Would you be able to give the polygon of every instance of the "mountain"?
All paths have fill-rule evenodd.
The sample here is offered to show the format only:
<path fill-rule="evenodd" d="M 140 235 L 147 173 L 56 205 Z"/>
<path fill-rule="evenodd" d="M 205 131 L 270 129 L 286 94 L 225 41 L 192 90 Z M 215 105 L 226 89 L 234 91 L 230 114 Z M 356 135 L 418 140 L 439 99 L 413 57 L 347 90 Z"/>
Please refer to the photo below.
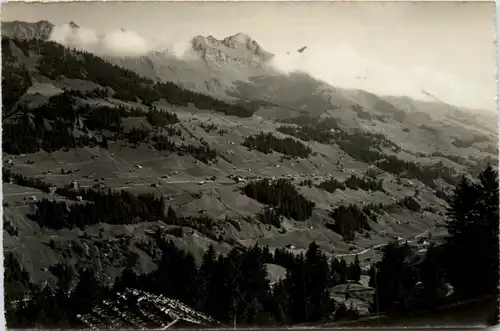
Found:
<path fill-rule="evenodd" d="M 239 33 L 234 35 L 227 37 L 222 40 L 218 40 L 211 36 L 205 37 L 201 36 L 197 36 L 192 39 L 192 47 L 199 55 L 206 62 L 221 66 L 229 66 L 234 68 L 243 67 L 252 67 L 261 68 L 273 58 L 273 54 L 266 51 L 254 40 L 247 35 Z"/>
<path fill-rule="evenodd" d="M 18 21 L 6 22 L 1 22 L 1 32 L 2 36 L 13 38 L 29 40 L 34 39 L 48 40 L 53 29 L 54 25 L 48 21 L 43 20 L 38 22 L 32 23 Z"/>
<path fill-rule="evenodd" d="M 167 49 L 159 51 L 154 51 L 142 56 L 102 56 L 109 61 L 136 72 L 143 76 L 156 80 L 167 80 L 175 82 L 187 88 L 204 93 L 208 93 L 219 97 L 227 95 L 226 90 L 234 90 L 233 81 L 246 81 L 249 77 L 276 73 L 270 64 L 274 55 L 266 51 L 253 39 L 242 33 L 237 34 L 218 40 L 212 36 L 205 37 L 200 35 L 193 37 L 190 43 L 190 48 L 186 57 L 180 58 Z M 2 22 L 2 35 L 25 40 L 35 39 L 48 40 L 54 26 L 51 22 L 44 21 L 29 23 L 16 21 L 16 22 Z M 70 35 L 65 38 L 69 46 L 79 48 L 74 38 Z M 74 30 L 80 27 L 72 21 L 68 25 Z"/>
<path fill-rule="evenodd" d="M 234 81 L 247 81 L 249 77 L 273 74 L 277 74 L 270 63 L 274 55 L 266 51 L 255 41 L 245 34 L 239 33 L 219 40 L 211 36 L 205 37 L 200 35 L 193 38 L 190 43 L 191 47 L 182 58 L 177 57 L 167 50 L 160 52 L 153 52 L 145 56 L 137 57 L 105 57 L 111 62 L 150 78 L 160 80 L 168 80 L 173 81 L 187 88 L 203 93 L 207 93 L 219 97 L 227 97 L 227 91 L 235 91 Z"/>

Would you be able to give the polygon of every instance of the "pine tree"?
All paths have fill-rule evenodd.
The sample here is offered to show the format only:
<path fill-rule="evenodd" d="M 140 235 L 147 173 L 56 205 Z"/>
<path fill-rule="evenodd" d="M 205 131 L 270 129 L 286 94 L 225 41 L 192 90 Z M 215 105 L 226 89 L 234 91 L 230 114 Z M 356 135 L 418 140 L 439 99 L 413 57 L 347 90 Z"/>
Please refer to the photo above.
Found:
<path fill-rule="evenodd" d="M 479 174 L 478 183 L 472 183 L 464 177 L 459 182 L 451 199 L 446 226 L 450 235 L 446 240 L 445 246 L 447 250 L 447 274 L 457 297 L 464 298 L 472 298 L 480 295 L 496 292 L 498 283 L 498 252 L 499 212 L 498 173 L 489 166 Z"/>
<path fill-rule="evenodd" d="M 124 269 L 122 273 L 115 281 L 113 289 L 116 292 L 125 290 L 127 288 L 137 288 L 139 287 L 137 274 L 134 272 L 133 268 L 129 266 Z"/>
<path fill-rule="evenodd" d="M 419 278 L 421 281 L 421 286 L 417 290 L 419 291 L 418 296 L 419 305 L 421 309 L 431 309 L 437 307 L 447 295 L 448 290 L 446 284 L 445 271 L 443 267 L 443 261 L 446 257 L 442 248 L 433 244 L 427 250 L 424 261 L 418 266 Z"/>
<path fill-rule="evenodd" d="M 289 305 L 289 298 L 288 293 L 286 289 L 284 280 L 280 280 L 274 284 L 272 290 L 272 296 L 270 302 L 271 306 L 269 308 L 269 312 L 271 312 L 273 316 L 275 325 L 289 324 L 289 319 L 287 315 L 287 309 Z"/>
<path fill-rule="evenodd" d="M 362 272 L 358 255 L 356 255 L 355 258 L 354 262 L 350 265 L 349 270 L 349 279 L 356 282 L 360 280 Z"/>
<path fill-rule="evenodd" d="M 5 290 L 4 299 L 7 304 L 11 302 L 11 301 L 23 299 L 25 294 L 27 293 L 30 288 L 30 279 L 29 275 L 21 266 L 16 258 L 13 253 L 5 253 L 4 265 L 5 269 L 4 276 L 4 281 L 5 283 L 4 288 Z"/>
<path fill-rule="evenodd" d="M 269 246 L 265 245 L 267 246 L 264 246 L 262 253 L 263 262 L 266 263 L 272 263 L 274 262 L 274 258 L 272 253 L 270 251 Z"/>
<path fill-rule="evenodd" d="M 100 293 L 101 289 L 97 279 L 96 280 L 95 273 L 91 270 L 85 270 L 80 273 L 79 277 L 79 281 L 77 285 L 71 294 L 71 299 L 70 297 L 72 312 L 76 314 L 84 314 L 92 308 L 98 303 L 101 298 Z"/>
<path fill-rule="evenodd" d="M 267 270 L 263 262 L 262 252 L 261 248 L 256 245 L 249 249 L 243 254 L 240 267 L 240 275 L 241 275 L 239 287 L 241 300 L 240 305 L 243 316 L 242 319 L 247 325 L 257 325 L 267 320 L 265 306 L 270 298 L 270 293 L 269 282 L 267 278 Z"/>
<path fill-rule="evenodd" d="M 320 251 L 319 246 L 314 242 L 312 242 L 307 250 L 305 263 L 306 269 L 307 296 L 306 305 L 312 308 L 305 310 L 310 314 L 306 314 L 306 321 L 316 321 L 320 320 L 333 311 L 333 300 L 330 299 L 329 288 L 328 284 L 330 271 L 327 259 L 324 253 Z"/>
<path fill-rule="evenodd" d="M 415 296 L 416 273 L 410 263 L 411 249 L 408 244 L 401 245 L 396 241 L 385 246 L 382 260 L 377 263 L 376 285 L 376 289 L 372 303 L 371 311 L 376 311 L 377 305 L 380 312 L 401 313 L 408 311 Z"/>
<path fill-rule="evenodd" d="M 329 279 L 330 279 L 329 283 L 330 287 L 332 287 L 341 284 L 345 282 L 344 276 L 342 273 L 340 261 L 337 259 L 332 259 L 330 266 L 330 275 Z"/>
<path fill-rule="evenodd" d="M 169 206 L 167 212 L 167 221 L 171 224 L 175 224 L 175 222 L 177 218 L 175 211 L 172 207 L 173 206 Z"/>
<path fill-rule="evenodd" d="M 215 277 L 216 275 L 216 261 L 217 257 L 213 245 L 211 244 L 205 253 L 202 258 L 202 262 L 199 269 L 200 290 L 198 294 L 198 306 L 201 311 L 210 311 L 210 307 L 213 306 L 217 299 L 217 296 L 215 284 L 217 280 Z"/>
<path fill-rule="evenodd" d="M 194 286 L 197 282 L 197 268 L 195 260 L 191 253 L 186 253 L 177 247 L 171 242 L 163 243 L 161 248 L 162 252 L 162 256 L 157 271 L 154 276 L 154 281 L 158 291 L 165 296 L 177 299 L 187 304 L 192 306 L 196 304 L 196 295 L 198 288 Z"/>

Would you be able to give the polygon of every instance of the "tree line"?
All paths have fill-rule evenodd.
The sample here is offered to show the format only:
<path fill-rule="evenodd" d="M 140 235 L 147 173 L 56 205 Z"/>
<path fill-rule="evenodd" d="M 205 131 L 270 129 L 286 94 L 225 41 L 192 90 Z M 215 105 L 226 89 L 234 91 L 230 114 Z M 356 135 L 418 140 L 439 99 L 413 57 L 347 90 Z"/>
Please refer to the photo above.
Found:
<path fill-rule="evenodd" d="M 135 127 L 125 134 L 124 135 L 127 141 L 135 146 L 140 143 L 150 143 L 157 151 L 166 151 L 176 153 L 180 156 L 187 154 L 206 164 L 216 161 L 219 155 L 219 154 L 216 150 L 211 148 L 205 140 L 200 141 L 201 145 L 190 145 L 182 143 L 179 147 L 174 141 L 169 138 L 170 135 L 181 135 L 180 130 L 173 130 L 167 131 L 167 135 L 156 133 L 151 136 L 152 130 L 142 125 L 139 127 Z"/>
<path fill-rule="evenodd" d="M 56 189 L 54 193 L 72 200 L 71 202 L 53 200 L 44 198 L 36 203 L 37 209 L 28 217 L 42 227 L 54 229 L 70 228 L 78 228 L 83 229 L 88 226 L 100 223 L 128 225 L 137 223 L 162 221 L 167 224 L 190 227 L 217 241 L 222 240 L 212 234 L 215 221 L 205 216 L 191 217 L 178 216 L 172 206 L 167 206 L 166 201 L 163 196 L 157 197 L 152 193 L 147 193 L 136 195 L 123 190 L 118 191 L 89 189 L 77 189 L 66 187 Z"/>
<path fill-rule="evenodd" d="M 259 181 L 249 183 L 242 188 L 242 192 L 249 197 L 261 203 L 273 208 L 277 214 L 299 221 L 303 221 L 310 217 L 315 204 L 301 195 L 290 181 L 285 179 L 279 179 L 275 181 L 271 181 L 268 179 L 264 179 Z M 264 211 L 264 219 L 272 219 L 276 217 L 275 214 L 269 214 L 269 208 L 268 211 Z M 276 219 L 269 223 L 277 224 Z"/>
<path fill-rule="evenodd" d="M 134 224 L 138 222 L 149 222 L 162 220 L 166 209 L 165 201 L 163 197 L 157 198 L 152 194 L 143 194 L 136 196 L 126 191 L 114 191 L 102 192 L 91 189 L 83 189 L 74 193 L 81 197 L 86 203 L 68 203 L 64 201 L 57 201 L 45 199 L 36 202 L 36 212 L 28 216 L 40 226 L 54 229 L 71 228 L 77 227 L 82 229 L 87 226 L 99 223 L 116 224 Z M 58 193 L 62 193 L 60 189 Z"/>
<path fill-rule="evenodd" d="M 327 227 L 338 234 L 342 235 L 344 241 L 348 242 L 354 240 L 356 233 L 362 230 L 371 230 L 371 226 L 369 224 L 369 218 L 362 208 L 360 208 L 353 204 L 350 204 L 346 206 L 340 206 L 334 209 L 329 215 L 334 221 L 334 223 L 327 223 Z"/>
<path fill-rule="evenodd" d="M 40 56 L 37 68 L 41 74 L 55 80 L 62 75 L 68 78 L 91 81 L 104 87 L 110 87 L 114 92 L 113 97 L 124 101 L 141 102 L 147 105 L 151 105 L 155 102 L 164 99 L 171 104 L 185 106 L 192 104 L 199 109 L 210 109 L 228 115 L 243 117 L 251 117 L 255 109 L 245 104 L 231 104 L 213 97 L 185 89 L 172 82 L 154 82 L 131 71 L 112 64 L 90 53 L 67 48 L 54 42 L 38 40 L 16 40 L 16 45 L 21 48 L 27 54 L 36 54 Z M 2 37 L 2 45 L 11 47 L 9 42 L 10 38 Z M 11 52 L 10 48 L 5 52 Z"/>
<path fill-rule="evenodd" d="M 153 106 L 146 110 L 139 108 L 99 106 L 93 107 L 86 105 L 77 106 L 73 90 L 50 97 L 47 103 L 32 110 L 24 109 L 16 120 L 5 121 L 2 125 L 4 133 L 2 144 L 4 151 L 11 154 L 34 153 L 40 150 L 52 152 L 62 149 L 67 150 L 71 148 L 90 146 L 90 147 L 99 146 L 107 149 L 109 139 L 119 140 L 123 139 L 134 145 L 151 140 L 154 148 L 158 150 L 174 152 L 180 155 L 188 154 L 205 163 L 215 161 L 218 156 L 217 150 L 212 149 L 205 143 L 200 146 L 183 144 L 179 147 L 167 137 L 174 135 L 181 135 L 180 129 L 171 126 L 179 122 L 177 114 L 166 111 L 162 111 Z M 152 131 L 144 126 L 132 128 L 129 132 L 123 132 L 123 119 L 130 117 L 145 117 L 154 128 L 161 128 L 151 137 Z M 84 134 L 75 136 L 74 132 L 76 128 L 83 130 Z M 88 132 L 89 128 L 94 132 Z M 109 131 L 115 135 L 110 135 Z"/>
<path fill-rule="evenodd" d="M 437 187 L 433 180 L 442 179 L 452 186 L 457 184 L 459 177 L 451 168 L 446 166 L 441 162 L 429 166 L 419 165 L 413 162 L 401 160 L 395 156 L 387 155 L 382 152 L 382 147 L 388 148 L 395 152 L 399 152 L 401 149 L 383 135 L 379 134 L 364 132 L 347 132 L 341 129 L 334 119 L 318 119 L 306 116 L 300 116 L 300 117 L 288 120 L 297 126 L 283 126 L 277 129 L 283 133 L 294 136 L 305 141 L 317 141 L 321 143 L 329 144 L 336 143 L 342 150 L 355 159 L 366 163 L 375 164 L 379 168 L 395 175 L 403 175 L 411 179 L 416 179 L 433 188 Z"/>
<path fill-rule="evenodd" d="M 132 263 L 122 271 L 111 287 L 104 286 L 97 275 L 89 269 L 76 271 L 72 267 L 59 263 L 50 269 L 59 278 L 56 286 L 36 287 L 11 254 L 7 254 L 6 298 L 23 298 L 26 292 L 30 292 L 33 299 L 13 305 L 8 303 L 6 317 L 9 327 L 84 327 L 75 315 L 86 313 L 101 301 L 126 288 L 136 288 L 178 300 L 217 319 L 226 325 L 246 326 L 291 324 L 323 320 L 331 315 L 337 306 L 329 294 L 329 288 L 347 281 L 359 281 L 361 270 L 358 260 L 349 265 L 343 260 L 329 261 L 314 242 L 309 245 L 307 252 L 296 256 L 285 249 L 278 249 L 273 253 L 266 247 L 255 246 L 244 249 L 234 249 L 226 255 L 217 254 L 211 245 L 205 253 L 200 264 L 196 263 L 193 255 L 178 248 L 171 242 L 158 237 L 158 244 L 162 252 L 157 264 L 157 269 L 149 274 L 136 275 Z M 287 268 L 287 277 L 271 284 L 268 278 L 266 263 L 273 263 Z"/>
<path fill-rule="evenodd" d="M 369 221 L 377 223 L 380 215 L 384 212 L 394 212 L 398 210 L 398 208 L 403 208 L 414 212 L 418 212 L 422 211 L 422 207 L 415 197 L 407 196 L 393 203 L 388 204 L 378 203 L 379 204 L 373 203 L 365 204 L 361 207 L 354 204 L 343 205 L 335 207 L 329 214 L 329 217 L 334 221 L 324 224 L 327 228 L 341 235 L 344 241 L 349 242 L 355 239 L 357 233 L 367 233 L 371 228 Z"/>
<path fill-rule="evenodd" d="M 295 157 L 306 158 L 312 153 L 312 149 L 299 141 L 292 138 L 287 138 L 281 139 L 276 137 L 270 132 L 265 135 L 262 131 L 260 134 L 246 137 L 242 145 L 246 147 L 250 150 L 254 150 L 254 149 L 266 154 L 272 153 L 273 151 L 281 153 L 287 155 Z"/>
<path fill-rule="evenodd" d="M 383 185 L 383 180 L 378 181 L 374 179 L 367 176 L 363 177 L 359 177 L 355 175 L 351 175 L 349 178 L 342 182 L 334 178 L 331 178 L 320 183 L 318 187 L 328 192 L 333 194 L 337 189 L 344 190 L 347 188 L 354 190 L 360 189 L 366 191 L 378 191 L 385 192 Z"/>
<path fill-rule="evenodd" d="M 46 125 L 45 120 L 40 116 L 35 116 L 25 112 L 14 122 L 3 121 L 2 125 L 3 133 L 2 146 L 3 150 L 7 153 L 16 155 L 33 153 L 44 150 L 50 153 L 58 150 L 65 149 L 88 146 L 96 146 L 107 147 L 107 139 L 104 137 L 98 137 L 88 134 L 84 134 L 76 137 L 71 129 L 63 120 L 59 119 L 51 123 L 50 127 Z"/>

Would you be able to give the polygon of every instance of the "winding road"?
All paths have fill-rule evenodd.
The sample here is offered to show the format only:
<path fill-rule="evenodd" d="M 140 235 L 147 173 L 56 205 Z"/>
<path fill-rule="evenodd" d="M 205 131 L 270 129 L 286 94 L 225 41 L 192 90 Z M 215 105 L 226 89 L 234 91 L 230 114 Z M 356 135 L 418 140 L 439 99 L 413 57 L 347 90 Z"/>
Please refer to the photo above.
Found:
<path fill-rule="evenodd" d="M 352 256 L 359 256 L 367 253 L 378 248 L 384 247 L 388 245 L 388 243 L 384 243 L 386 244 L 380 244 L 364 249 L 364 250 L 352 253 L 341 254 L 337 254 L 332 257 L 334 258 L 338 258 Z M 419 238 L 427 234 L 430 230 L 435 228 L 435 226 L 432 227 L 414 236 L 411 236 L 416 239 L 411 240 L 403 239 L 405 238 L 399 239 L 397 241 L 411 243 L 417 242 Z"/>

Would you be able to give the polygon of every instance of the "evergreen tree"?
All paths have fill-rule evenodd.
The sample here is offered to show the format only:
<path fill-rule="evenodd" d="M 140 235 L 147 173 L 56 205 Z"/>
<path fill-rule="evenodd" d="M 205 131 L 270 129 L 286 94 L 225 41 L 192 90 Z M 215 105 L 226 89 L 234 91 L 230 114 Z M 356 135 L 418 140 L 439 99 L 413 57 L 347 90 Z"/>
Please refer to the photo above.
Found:
<path fill-rule="evenodd" d="M 200 286 L 200 290 L 198 294 L 198 306 L 201 311 L 205 311 L 210 312 L 210 307 L 214 306 L 217 299 L 216 286 L 217 279 L 215 278 L 217 274 L 216 271 L 216 263 L 217 257 L 213 246 L 211 244 L 203 256 L 201 264 L 199 270 L 199 278 L 201 282 Z"/>
<path fill-rule="evenodd" d="M 6 305 L 15 300 L 19 300 L 23 299 L 26 294 L 30 292 L 30 279 L 29 275 L 21 266 L 16 258 L 11 252 L 10 252 L 5 254 L 4 263 L 5 272 L 4 273 L 4 280 L 5 284 L 4 287 L 5 291 L 4 294 L 4 298 Z"/>
<path fill-rule="evenodd" d="M 362 272 L 358 255 L 356 255 L 355 258 L 354 262 L 349 266 L 349 279 L 356 282 L 360 280 Z"/>
<path fill-rule="evenodd" d="M 385 246 L 382 260 L 376 264 L 377 277 L 376 289 L 371 310 L 375 312 L 377 303 L 380 312 L 399 313 L 407 312 L 412 305 L 415 297 L 415 286 L 417 282 L 416 273 L 411 264 L 410 258 L 412 254 L 411 249 L 408 244 L 401 245 L 396 241 Z"/>
<path fill-rule="evenodd" d="M 172 207 L 173 206 L 169 206 L 167 212 L 167 221 L 171 224 L 177 220 L 176 212 L 175 211 Z"/>
<path fill-rule="evenodd" d="M 443 267 L 443 262 L 446 258 L 443 248 L 432 244 L 427 250 L 424 261 L 418 266 L 419 276 L 421 283 L 420 287 L 418 289 L 417 287 L 419 304 L 421 309 L 431 309 L 440 305 L 446 297 L 448 293 L 445 271 Z"/>
<path fill-rule="evenodd" d="M 135 288 L 139 287 L 138 284 L 138 278 L 132 267 L 129 266 L 124 269 L 122 273 L 115 281 L 113 289 L 116 292 L 122 291 L 126 289 L 127 288 Z"/>
<path fill-rule="evenodd" d="M 73 291 L 71 295 L 70 301 L 71 311 L 71 315 L 76 317 L 76 314 L 83 314 L 87 312 L 92 308 L 102 299 L 101 295 L 102 295 L 101 288 L 95 274 L 92 270 L 86 269 L 81 272 L 79 276 L 79 281 L 77 285 Z"/>
<path fill-rule="evenodd" d="M 194 285 L 197 284 L 197 269 L 194 257 L 191 253 L 187 253 L 175 247 L 174 243 L 168 242 L 161 245 L 162 255 L 157 271 L 154 276 L 154 285 L 160 293 L 168 297 L 177 299 L 191 306 L 195 306 L 197 287 Z"/>
<path fill-rule="evenodd" d="M 240 310 L 242 314 L 242 319 L 246 325 L 258 325 L 264 323 L 268 320 L 266 305 L 270 299 L 270 293 L 269 282 L 267 279 L 267 270 L 264 264 L 261 248 L 256 245 L 243 254 L 240 267 L 241 281 L 239 285 L 239 289 L 241 294 Z"/>
<path fill-rule="evenodd" d="M 273 263 L 274 261 L 273 255 L 270 251 L 269 246 L 265 245 L 262 251 L 262 258 L 264 263 Z"/>
<path fill-rule="evenodd" d="M 305 256 L 298 256 L 296 261 L 297 267 L 287 273 L 285 284 L 289 297 L 289 301 L 288 314 L 291 320 L 295 323 L 318 321 L 322 319 L 334 310 L 334 304 L 329 294 L 329 279 L 330 269 L 325 255 L 319 250 L 319 246 L 314 242 L 310 244 Z"/>
<path fill-rule="evenodd" d="M 286 287 L 286 281 L 281 280 L 274 284 L 272 291 L 272 298 L 271 302 L 275 304 L 271 306 L 269 311 L 273 314 L 275 324 L 289 324 L 291 319 L 288 315 L 288 308 L 290 304 L 289 299 L 290 301 L 289 294 Z"/>
<path fill-rule="evenodd" d="M 464 177 L 460 181 L 453 195 L 448 212 L 448 220 L 446 226 L 450 235 L 446 240 L 445 246 L 447 250 L 447 274 L 457 297 L 466 298 L 472 298 L 480 295 L 493 293 L 497 290 L 498 282 L 498 254 L 499 212 L 498 173 L 489 165 L 485 170 L 480 173 L 478 183 L 472 183 Z"/>
<path fill-rule="evenodd" d="M 307 272 L 303 254 L 296 257 L 296 268 L 287 270 L 287 273 L 284 284 L 289 298 L 288 302 L 287 313 L 292 323 L 301 323 L 309 320 L 312 308 L 310 307 L 307 296 L 308 289 L 307 286 Z"/>
<path fill-rule="evenodd" d="M 330 297 L 328 282 L 330 270 L 327 259 L 324 253 L 320 251 L 319 246 L 314 242 L 312 242 L 307 250 L 305 263 L 307 272 L 307 280 L 308 298 L 307 302 L 311 307 L 311 314 L 307 317 L 306 321 L 317 321 L 322 319 L 334 310 L 333 301 Z"/>

